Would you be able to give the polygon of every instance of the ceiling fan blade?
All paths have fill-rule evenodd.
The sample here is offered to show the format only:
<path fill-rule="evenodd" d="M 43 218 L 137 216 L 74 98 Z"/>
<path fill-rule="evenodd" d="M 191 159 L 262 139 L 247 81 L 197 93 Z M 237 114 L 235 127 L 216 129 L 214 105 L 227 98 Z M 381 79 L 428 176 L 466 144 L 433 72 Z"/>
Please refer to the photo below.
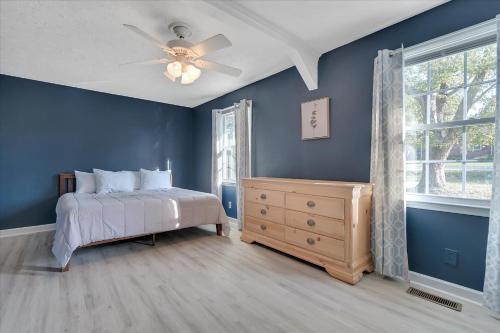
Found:
<path fill-rule="evenodd" d="M 141 61 L 129 62 L 120 64 L 120 66 L 127 65 L 152 65 L 163 64 L 167 64 L 174 60 L 170 59 L 163 58 L 161 59 L 157 59 L 145 61 Z"/>
<path fill-rule="evenodd" d="M 196 53 L 200 57 L 212 52 L 231 46 L 232 44 L 224 35 L 218 34 L 201 42 L 190 47 L 190 49 Z"/>
<path fill-rule="evenodd" d="M 194 65 L 198 67 L 204 69 L 216 71 L 225 74 L 236 77 L 240 76 L 242 72 L 240 69 L 225 65 L 217 63 L 210 61 L 199 59 L 193 61 Z"/>
<path fill-rule="evenodd" d="M 137 27 L 136 26 L 127 24 L 123 24 L 123 26 L 134 32 L 144 38 L 154 43 L 159 47 L 163 49 L 167 48 L 166 47 L 165 43 L 163 43 L 149 34 L 145 32 Z"/>

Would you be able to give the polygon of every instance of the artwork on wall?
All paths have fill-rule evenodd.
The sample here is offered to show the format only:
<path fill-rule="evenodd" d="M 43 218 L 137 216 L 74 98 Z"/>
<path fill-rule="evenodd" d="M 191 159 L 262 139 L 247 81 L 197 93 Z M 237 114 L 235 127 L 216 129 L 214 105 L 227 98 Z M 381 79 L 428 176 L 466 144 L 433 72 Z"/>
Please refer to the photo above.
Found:
<path fill-rule="evenodd" d="M 304 140 L 324 138 L 330 138 L 330 127 L 329 96 L 316 100 L 305 102 L 301 104 L 301 119 L 302 139 Z"/>

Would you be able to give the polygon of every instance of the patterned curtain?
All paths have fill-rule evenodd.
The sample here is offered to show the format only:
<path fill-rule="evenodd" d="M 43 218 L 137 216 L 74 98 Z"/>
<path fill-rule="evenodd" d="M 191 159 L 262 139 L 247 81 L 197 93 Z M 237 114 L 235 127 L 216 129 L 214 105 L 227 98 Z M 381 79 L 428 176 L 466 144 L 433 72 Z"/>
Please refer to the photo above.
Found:
<path fill-rule="evenodd" d="M 371 158 L 370 182 L 374 183 L 371 224 L 372 252 L 375 267 L 375 271 L 385 276 L 407 279 L 408 273 L 405 210 L 404 195 L 405 195 L 404 180 L 403 107 L 403 64 L 402 53 L 385 50 L 379 52 L 374 64 Z"/>
<path fill-rule="evenodd" d="M 500 49 L 498 45 L 500 45 L 500 14 L 497 17 L 497 81 L 496 102 L 496 134 L 494 158 L 493 191 L 491 201 L 488 239 L 487 243 L 486 264 L 485 278 L 483 292 L 484 302 L 485 306 L 495 312 L 500 313 L 500 93 L 498 83 L 500 79 L 500 74 L 498 70 L 500 67 Z"/>
<path fill-rule="evenodd" d="M 243 188 L 240 184 L 240 180 L 245 177 L 251 177 L 251 126 L 252 112 L 251 114 L 252 101 L 241 100 L 235 115 L 236 130 L 237 174 L 236 176 L 237 180 L 237 206 L 238 226 L 240 230 L 242 229 L 243 203 Z"/>

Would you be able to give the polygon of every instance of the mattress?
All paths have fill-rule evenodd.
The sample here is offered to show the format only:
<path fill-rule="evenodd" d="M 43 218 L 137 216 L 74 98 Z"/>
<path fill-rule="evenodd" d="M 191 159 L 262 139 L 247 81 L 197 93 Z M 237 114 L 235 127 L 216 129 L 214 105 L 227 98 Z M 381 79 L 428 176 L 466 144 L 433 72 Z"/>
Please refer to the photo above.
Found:
<path fill-rule="evenodd" d="M 170 189 L 99 194 L 86 194 L 67 193 L 59 198 L 56 208 L 56 231 L 52 251 L 61 267 L 67 266 L 73 252 L 79 247 L 93 242 L 160 232 L 208 224 L 223 224 L 223 234 L 228 236 L 230 229 L 226 214 L 218 197 L 212 194 L 177 188 L 168 188 Z"/>

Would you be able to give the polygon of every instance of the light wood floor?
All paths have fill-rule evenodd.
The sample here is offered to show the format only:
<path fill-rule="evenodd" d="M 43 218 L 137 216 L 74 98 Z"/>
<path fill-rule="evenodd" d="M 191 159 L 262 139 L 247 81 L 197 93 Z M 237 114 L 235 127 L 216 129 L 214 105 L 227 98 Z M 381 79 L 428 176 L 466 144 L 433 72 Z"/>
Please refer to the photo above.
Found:
<path fill-rule="evenodd" d="M 52 239 L 52 232 L 0 239 L 0 332 L 240 332 L 500 332 L 500 321 L 478 306 L 465 304 L 461 314 L 406 294 L 404 283 L 381 279 L 374 274 L 366 275 L 360 283 L 353 287 L 333 279 L 321 269 L 258 245 L 250 245 L 239 241 L 239 233 L 234 231 L 231 238 L 214 236 L 213 226 L 208 229 L 195 228 L 159 235 L 156 247 L 127 242 L 78 250 L 72 259 L 70 272 L 64 273 L 54 272 L 56 264 L 50 250 Z"/>

